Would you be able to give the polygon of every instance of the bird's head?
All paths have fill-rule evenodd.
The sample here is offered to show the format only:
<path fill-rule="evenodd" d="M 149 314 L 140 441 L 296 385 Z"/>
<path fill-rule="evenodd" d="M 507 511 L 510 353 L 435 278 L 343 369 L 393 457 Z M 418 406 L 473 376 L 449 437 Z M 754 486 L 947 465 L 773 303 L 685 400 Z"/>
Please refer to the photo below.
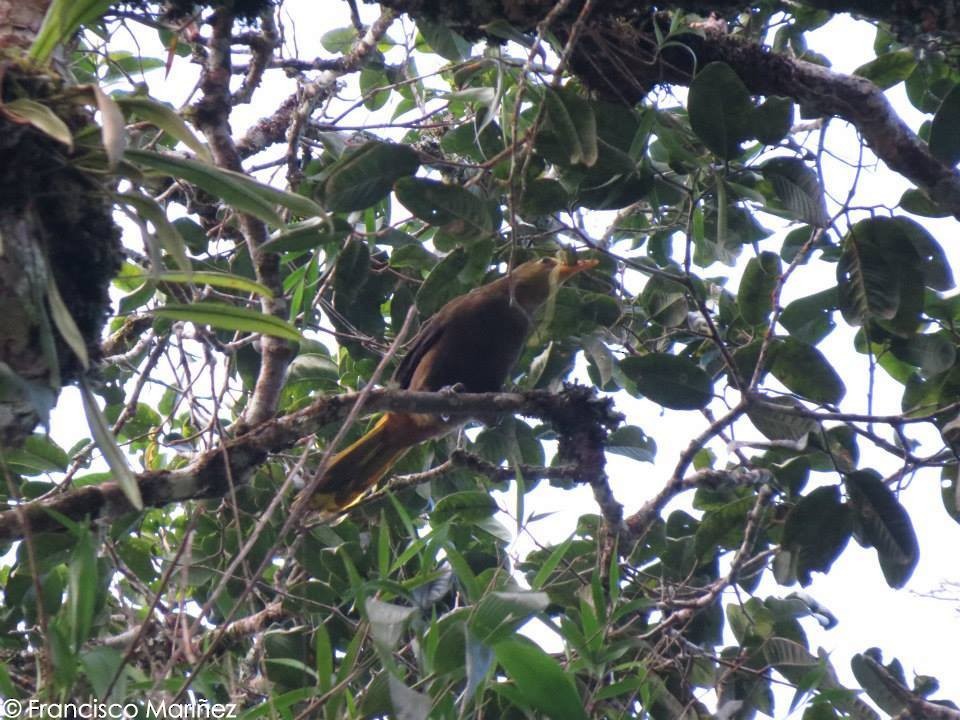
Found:
<path fill-rule="evenodd" d="M 507 278 L 512 288 L 513 297 L 524 309 L 531 313 L 546 301 L 559 285 L 577 273 L 596 267 L 600 262 L 592 259 L 583 259 L 572 262 L 563 262 L 553 257 L 545 257 L 528 261 L 516 267 Z"/>

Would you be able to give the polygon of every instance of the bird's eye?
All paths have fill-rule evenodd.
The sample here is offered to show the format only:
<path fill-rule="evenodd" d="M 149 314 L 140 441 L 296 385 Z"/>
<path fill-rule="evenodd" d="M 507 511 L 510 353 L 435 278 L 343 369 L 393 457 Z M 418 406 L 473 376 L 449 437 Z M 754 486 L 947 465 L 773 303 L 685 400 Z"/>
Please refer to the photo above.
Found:
<path fill-rule="evenodd" d="M 550 265 L 555 264 L 555 260 L 552 258 L 548 257 L 544 257 L 539 260 L 540 265 L 541 264 L 546 265 Z"/>

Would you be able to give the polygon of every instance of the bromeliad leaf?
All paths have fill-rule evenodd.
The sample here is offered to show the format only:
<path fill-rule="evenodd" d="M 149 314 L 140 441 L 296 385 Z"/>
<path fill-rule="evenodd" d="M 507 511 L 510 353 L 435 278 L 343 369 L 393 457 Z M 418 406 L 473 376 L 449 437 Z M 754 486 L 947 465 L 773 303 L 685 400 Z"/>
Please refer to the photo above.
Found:
<path fill-rule="evenodd" d="M 86 382 L 81 380 L 80 387 L 82 400 L 89 428 L 94 441 L 101 452 L 111 471 L 114 480 L 135 509 L 143 510 L 143 502 L 138 483 L 129 466 L 104 415 L 97 404 L 92 392 Z"/>
<path fill-rule="evenodd" d="M 245 175 L 194 160 L 141 150 L 129 149 L 126 153 L 127 159 L 160 173 L 192 182 L 221 199 L 238 210 L 255 216 L 264 221 L 278 226 L 284 224 L 274 206 L 281 205 L 304 217 L 326 217 L 325 213 L 321 207 L 308 198 L 260 183 Z"/>
<path fill-rule="evenodd" d="M 122 110 L 135 115 L 150 123 L 193 150 L 202 161 L 211 162 L 210 151 L 204 143 L 193 133 L 180 115 L 167 105 L 142 95 L 128 95 L 114 98 L 116 103 Z"/>
<path fill-rule="evenodd" d="M 265 297 L 273 297 L 272 291 L 260 283 L 238 275 L 213 271 L 177 272 L 167 271 L 127 276 L 127 279 L 136 280 L 190 284 L 199 286 L 206 285 L 251 293 Z"/>
<path fill-rule="evenodd" d="M 155 316 L 190 322 L 201 325 L 209 325 L 216 328 L 268 335 L 278 337 L 295 342 L 300 342 L 303 338 L 293 325 L 281 319 L 251 309 L 209 302 L 199 302 L 188 305 L 170 304 L 152 311 Z"/>
<path fill-rule="evenodd" d="M 68 150 L 73 150 L 73 138 L 70 130 L 66 123 L 47 106 L 27 98 L 20 98 L 0 105 L 0 114 L 12 122 L 22 124 L 28 124 L 67 146 Z"/>

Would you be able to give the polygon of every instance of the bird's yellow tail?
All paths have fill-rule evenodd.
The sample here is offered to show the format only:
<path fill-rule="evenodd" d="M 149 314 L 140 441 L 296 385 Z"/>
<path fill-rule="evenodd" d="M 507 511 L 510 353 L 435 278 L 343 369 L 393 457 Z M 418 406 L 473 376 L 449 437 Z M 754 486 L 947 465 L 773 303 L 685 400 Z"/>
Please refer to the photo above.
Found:
<path fill-rule="evenodd" d="M 347 509 L 358 501 L 365 492 L 379 481 L 412 444 L 403 429 L 405 417 L 387 412 L 373 428 L 352 444 L 337 454 L 330 463 L 318 488 L 311 500 L 311 505 L 320 511 L 334 513 Z"/>

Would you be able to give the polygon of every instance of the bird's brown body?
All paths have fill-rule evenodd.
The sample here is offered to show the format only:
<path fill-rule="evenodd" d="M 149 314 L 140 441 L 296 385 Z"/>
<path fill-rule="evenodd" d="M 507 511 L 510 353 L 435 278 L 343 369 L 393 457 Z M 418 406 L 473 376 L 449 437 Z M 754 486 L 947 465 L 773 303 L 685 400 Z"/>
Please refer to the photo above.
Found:
<path fill-rule="evenodd" d="M 393 377 L 401 389 L 435 391 L 456 385 L 467 392 L 492 392 L 500 389 L 517 359 L 532 328 L 534 314 L 560 282 L 582 270 L 594 267 L 597 261 L 583 261 L 565 266 L 550 257 L 521 264 L 512 273 L 450 301 L 426 322 Z M 354 504 L 366 490 L 373 486 L 410 447 L 447 432 L 456 425 L 432 414 L 386 413 L 370 431 L 335 457 L 326 472 L 312 500 L 314 507 L 327 512 L 337 512 Z"/>

